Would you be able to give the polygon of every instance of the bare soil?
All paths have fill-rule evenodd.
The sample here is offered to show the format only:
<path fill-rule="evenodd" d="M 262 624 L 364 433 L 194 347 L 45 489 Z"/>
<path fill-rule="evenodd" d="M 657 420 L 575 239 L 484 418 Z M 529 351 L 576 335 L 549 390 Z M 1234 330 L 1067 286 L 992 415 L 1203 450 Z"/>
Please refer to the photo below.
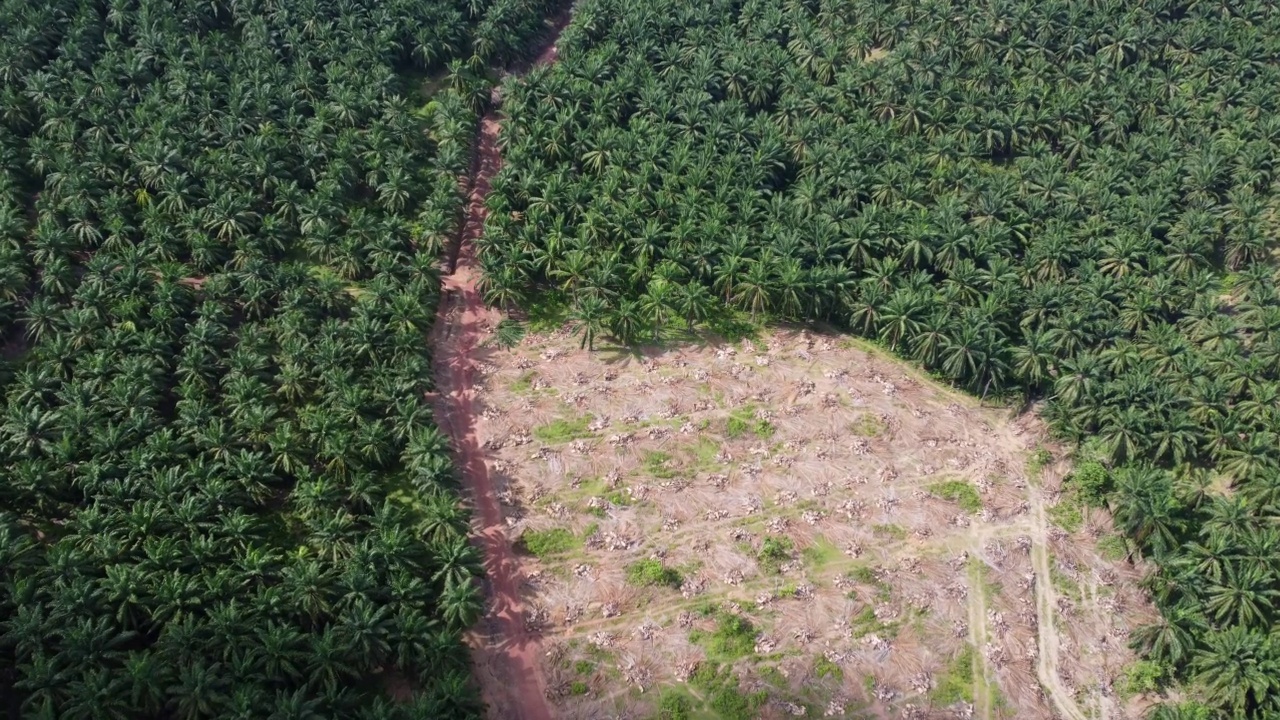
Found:
<path fill-rule="evenodd" d="M 1095 510 L 1073 534 L 1052 525 L 1067 462 L 1032 465 L 1037 449 L 1062 457 L 1033 414 L 983 406 L 850 339 L 778 328 L 741 344 L 703 343 L 632 353 L 613 348 L 586 353 L 566 333 L 532 335 L 512 352 L 481 346 L 474 374 L 475 441 L 504 522 L 484 525 L 498 547 L 532 545 L 558 531 L 558 552 L 499 554 L 526 578 L 511 602 L 543 639 L 534 660 L 556 718 L 647 717 L 662 691 L 683 693 L 697 705 L 709 700 L 704 686 L 687 680 L 698 667 L 719 666 L 743 694 L 768 694 L 759 716 L 1062 718 L 1138 717 L 1139 706 L 1112 690 L 1132 655 L 1125 640 L 1129 629 L 1154 617 L 1135 584 L 1141 569 L 1101 558 L 1094 541 L 1110 531 L 1109 519 Z M 751 651 L 732 658 L 715 647 L 716 624 L 734 615 L 752 623 Z M 671 586 L 638 584 L 627 569 L 647 559 L 670 571 Z M 498 318 L 467 310 L 478 329 Z"/>

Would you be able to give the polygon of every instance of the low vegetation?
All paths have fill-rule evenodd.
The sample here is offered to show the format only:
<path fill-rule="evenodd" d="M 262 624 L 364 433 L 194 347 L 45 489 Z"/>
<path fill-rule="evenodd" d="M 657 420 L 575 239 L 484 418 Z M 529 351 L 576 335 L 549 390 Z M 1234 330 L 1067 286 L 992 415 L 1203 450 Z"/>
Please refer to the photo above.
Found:
<path fill-rule="evenodd" d="M 626 570 L 627 581 L 631 584 L 640 587 L 664 586 L 678 589 L 683 581 L 681 573 L 677 569 L 666 567 L 660 560 L 649 558 L 637 561 L 629 565 Z"/>
<path fill-rule="evenodd" d="M 568 552 L 581 546 L 581 541 L 572 531 L 562 528 L 553 528 L 539 531 L 525 531 L 520 537 L 518 544 L 523 550 L 541 559 L 546 559 L 552 556 Z"/>
<path fill-rule="evenodd" d="M 928 488 L 929 492 L 942 499 L 955 503 L 966 512 L 976 514 L 982 510 L 982 500 L 976 488 L 968 482 L 963 480 L 948 480 L 930 484 Z"/>

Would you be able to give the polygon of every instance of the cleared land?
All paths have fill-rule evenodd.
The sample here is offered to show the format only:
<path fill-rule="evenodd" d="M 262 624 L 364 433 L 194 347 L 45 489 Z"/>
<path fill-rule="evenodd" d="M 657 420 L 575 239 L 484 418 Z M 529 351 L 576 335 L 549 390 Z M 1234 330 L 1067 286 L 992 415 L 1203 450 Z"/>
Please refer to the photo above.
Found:
<path fill-rule="evenodd" d="M 542 633 L 542 671 L 557 717 L 643 716 L 663 703 L 715 710 L 722 717 L 845 716 L 1038 718 L 1127 716 L 1126 702 L 1111 690 L 1131 656 L 1124 642 L 1128 629 L 1150 617 L 1136 585 L 1137 569 L 1101 558 L 1093 541 L 1109 532 L 1107 518 L 1057 503 L 1065 470 L 1031 414 L 1012 419 L 1008 409 L 984 408 L 842 338 L 779 329 L 737 345 L 698 345 L 634 354 L 609 350 L 585 353 L 565 334 L 533 335 L 511 352 L 490 347 L 478 362 L 477 435 L 528 579 L 522 590 L 528 625 Z"/>

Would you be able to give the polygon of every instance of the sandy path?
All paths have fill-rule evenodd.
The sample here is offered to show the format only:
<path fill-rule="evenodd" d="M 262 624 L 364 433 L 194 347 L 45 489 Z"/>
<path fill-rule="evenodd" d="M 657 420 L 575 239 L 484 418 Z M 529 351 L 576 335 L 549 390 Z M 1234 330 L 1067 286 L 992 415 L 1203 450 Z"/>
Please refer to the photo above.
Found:
<path fill-rule="evenodd" d="M 496 110 L 492 110 L 480 120 L 471 171 L 468 209 L 455 257 L 450 262 L 451 272 L 442 279 L 442 295 L 432 336 L 438 392 L 436 420 L 452 440 L 457 465 L 476 510 L 475 535 L 484 553 L 488 600 L 485 617 L 474 637 L 477 674 L 491 717 L 507 720 L 548 720 L 552 717 L 538 660 L 539 637 L 528 629 L 520 592 L 525 580 L 508 538 L 503 513 L 476 435 L 475 386 L 477 351 L 494 320 L 476 284 L 481 277 L 473 242 L 482 235 L 487 211 L 484 202 L 502 159 L 497 145 L 499 124 Z M 555 40 L 570 18 L 567 10 L 555 19 L 550 39 L 536 56 L 535 65 L 553 62 L 556 56 Z"/>
<path fill-rule="evenodd" d="M 1048 550 L 1048 536 L 1044 505 L 1040 490 L 1034 487 L 1030 493 L 1030 510 L 1032 544 L 1031 555 L 1035 581 L 1039 650 L 1037 662 L 1037 672 L 1039 681 L 1060 715 L 1068 720 L 1088 720 L 1088 716 L 1080 709 L 1071 693 L 1062 683 L 1059 672 L 1059 635 L 1055 622 L 1057 599 L 1051 576 L 1051 562 Z"/>

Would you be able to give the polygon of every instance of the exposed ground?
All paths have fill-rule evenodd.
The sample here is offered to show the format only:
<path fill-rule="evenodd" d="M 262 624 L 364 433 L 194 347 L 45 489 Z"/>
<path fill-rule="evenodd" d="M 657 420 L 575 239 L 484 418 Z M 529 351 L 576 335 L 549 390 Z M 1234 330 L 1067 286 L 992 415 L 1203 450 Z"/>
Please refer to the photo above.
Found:
<path fill-rule="evenodd" d="M 1054 507 L 1066 468 L 1032 414 L 1014 418 L 1008 409 L 985 408 L 843 338 L 780 329 L 737 345 L 702 344 L 630 355 L 617 350 L 585 352 L 565 334 L 533 335 L 512 351 L 483 346 L 476 356 L 476 434 L 506 527 L 485 526 L 518 547 L 526 578 L 517 605 L 542 638 L 536 658 L 554 718 L 646 717 L 660 701 L 747 708 L 745 717 L 821 716 L 858 717 L 1120 718 L 1137 715 L 1111 688 L 1131 658 L 1124 635 L 1150 615 L 1135 585 L 1137 569 L 1100 557 L 1092 540 L 1109 532 L 1107 518 Z M 496 315 L 471 317 L 492 325 Z M 1076 529 L 1065 533 L 1051 518 Z"/>
<path fill-rule="evenodd" d="M 485 617 L 469 637 L 483 698 L 492 717 L 513 720 L 549 720 L 553 715 L 547 703 L 543 676 L 539 669 L 537 633 L 525 623 L 529 614 L 522 601 L 523 575 L 506 534 L 503 514 L 475 433 L 475 402 L 479 340 L 483 339 L 489 314 L 477 285 L 479 274 L 473 241 L 483 232 L 486 210 L 484 202 L 501 161 L 497 140 L 499 126 L 497 111 L 492 110 L 480 119 L 470 175 L 466 178 L 468 197 L 467 212 L 447 275 L 442 278 L 442 296 L 431 338 L 437 378 L 436 421 L 451 439 L 459 469 L 476 512 L 474 532 L 482 548 L 487 581 Z M 570 18 L 567 6 L 549 25 L 532 64 L 552 63 L 556 56 L 555 40 Z"/>
<path fill-rule="evenodd" d="M 482 118 L 470 184 L 471 202 L 433 337 L 440 389 L 437 418 L 451 436 L 476 515 L 489 580 L 487 617 L 471 638 L 485 700 L 494 719 L 644 717 L 666 702 L 725 717 L 781 717 L 801 714 L 852 717 L 1110 718 L 1134 716 L 1135 707 L 1115 695 L 1112 686 L 1131 657 L 1123 642 L 1129 628 L 1150 616 L 1135 587 L 1136 570 L 1099 557 L 1094 540 L 1109 533 L 1107 518 L 1054 511 L 1065 465 L 1044 458 L 1051 449 L 1034 419 L 982 407 L 839 338 L 779 330 L 740 345 L 701 345 L 634 355 L 613 351 L 586 353 L 561 334 L 533 336 L 512 353 L 483 344 L 496 317 L 480 301 L 471 242 L 483 227 L 483 200 L 498 163 L 496 116 Z M 555 60 L 550 41 L 536 62 Z"/>

